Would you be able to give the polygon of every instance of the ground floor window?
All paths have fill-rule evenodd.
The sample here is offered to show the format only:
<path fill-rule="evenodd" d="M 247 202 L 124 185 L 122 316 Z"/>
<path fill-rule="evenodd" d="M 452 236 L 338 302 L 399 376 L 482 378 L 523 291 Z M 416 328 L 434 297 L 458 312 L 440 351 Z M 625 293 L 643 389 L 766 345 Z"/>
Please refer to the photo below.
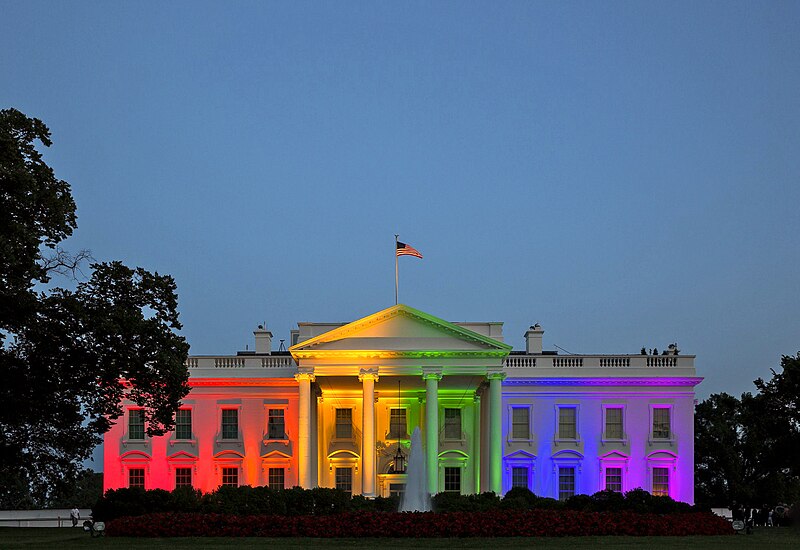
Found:
<path fill-rule="evenodd" d="M 527 467 L 512 467 L 511 486 L 513 488 L 529 488 L 529 472 Z"/>
<path fill-rule="evenodd" d="M 268 473 L 268 484 L 271 489 L 285 489 L 285 468 L 269 468 Z"/>
<path fill-rule="evenodd" d="M 575 495 L 575 467 L 558 467 L 559 481 L 559 500 L 563 501 Z"/>
<path fill-rule="evenodd" d="M 405 491 L 405 483 L 389 483 L 389 497 L 397 497 L 402 499 Z"/>
<path fill-rule="evenodd" d="M 145 487 L 145 468 L 130 468 L 128 471 L 128 487 L 132 488 L 136 487 L 143 488 Z"/>
<path fill-rule="evenodd" d="M 238 475 L 240 470 L 236 467 L 222 467 L 222 486 L 238 487 L 239 483 Z"/>
<path fill-rule="evenodd" d="M 348 493 L 352 493 L 353 469 L 351 468 L 341 468 L 337 467 L 335 473 L 335 480 L 336 488 L 344 491 Z"/>
<path fill-rule="evenodd" d="M 444 492 L 461 492 L 461 467 L 444 467 Z"/>
<path fill-rule="evenodd" d="M 175 487 L 192 487 L 192 472 L 191 468 L 182 467 L 175 469 Z"/>
<path fill-rule="evenodd" d="M 606 468 L 605 472 L 605 489 L 616 492 L 622 492 L 622 468 Z"/>
<path fill-rule="evenodd" d="M 655 467 L 653 470 L 652 494 L 656 496 L 669 496 L 669 468 Z"/>

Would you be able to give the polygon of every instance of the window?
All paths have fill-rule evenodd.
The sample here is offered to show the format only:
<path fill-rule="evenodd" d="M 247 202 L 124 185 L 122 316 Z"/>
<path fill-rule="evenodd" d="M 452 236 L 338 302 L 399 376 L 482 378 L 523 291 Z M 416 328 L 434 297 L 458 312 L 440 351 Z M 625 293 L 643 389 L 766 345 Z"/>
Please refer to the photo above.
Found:
<path fill-rule="evenodd" d="M 460 493 L 461 489 L 461 467 L 444 467 L 444 492 L 456 492 Z M 454 410 L 461 411 L 458 409 L 452 409 Z"/>
<path fill-rule="evenodd" d="M 605 489 L 608 490 L 621 493 L 622 491 L 622 468 L 615 467 L 611 468 L 605 468 Z"/>
<path fill-rule="evenodd" d="M 653 473 L 652 494 L 655 496 L 669 496 L 669 469 L 662 467 L 654 467 L 652 471 Z"/>
<path fill-rule="evenodd" d="M 192 487 L 192 477 L 191 468 L 184 467 L 180 467 L 175 469 L 175 487 Z"/>
<path fill-rule="evenodd" d="M 145 468 L 130 468 L 128 471 L 128 488 L 134 488 L 136 487 L 141 488 L 145 487 Z"/>
<path fill-rule="evenodd" d="M 239 439 L 238 414 L 238 409 L 222 409 L 222 439 Z"/>
<path fill-rule="evenodd" d="M 144 411 L 140 409 L 129 409 L 128 428 L 128 440 L 145 440 Z"/>
<path fill-rule="evenodd" d="M 512 467 L 511 486 L 513 488 L 521 487 L 522 488 L 529 488 L 529 476 L 528 478 L 529 470 L 527 467 Z"/>
<path fill-rule="evenodd" d="M 575 495 L 575 467 L 558 467 L 559 479 L 559 500 L 563 501 Z"/>
<path fill-rule="evenodd" d="M 268 439 L 278 439 L 280 440 L 287 439 L 285 432 L 285 411 L 282 409 L 270 409 L 268 412 Z"/>
<path fill-rule="evenodd" d="M 558 428 L 558 439 L 577 439 L 577 428 L 576 424 L 577 420 L 577 407 L 559 407 Z"/>
<path fill-rule="evenodd" d="M 222 467 L 222 486 L 234 487 L 238 487 L 239 483 L 238 478 L 239 469 L 236 467 Z"/>
<path fill-rule="evenodd" d="M 670 412 L 670 408 L 661 407 L 652 409 L 653 415 L 653 429 L 652 433 L 653 439 L 671 439 Z"/>
<path fill-rule="evenodd" d="M 624 439 L 623 420 L 623 409 L 620 407 L 609 407 L 605 409 L 605 432 L 604 439 Z"/>
<path fill-rule="evenodd" d="M 192 413 L 191 409 L 179 409 L 176 413 L 175 422 L 176 420 L 175 433 L 175 438 L 179 440 L 188 440 L 192 439 Z"/>
<path fill-rule="evenodd" d="M 461 410 L 456 408 L 444 408 L 445 418 L 444 435 L 445 439 L 458 440 L 462 438 L 461 417 Z"/>
<path fill-rule="evenodd" d="M 268 473 L 268 484 L 271 489 L 277 489 L 281 490 L 285 488 L 285 472 L 284 468 L 269 468 Z"/>
<path fill-rule="evenodd" d="M 512 439 L 530 439 L 530 409 L 527 407 L 512 407 Z"/>
<path fill-rule="evenodd" d="M 405 490 L 405 483 L 389 483 L 389 497 L 397 497 L 402 500 Z"/>
<path fill-rule="evenodd" d="M 398 408 L 390 409 L 390 424 L 389 439 L 402 439 L 407 437 L 407 432 L 406 409 Z"/>
<path fill-rule="evenodd" d="M 336 439 L 352 439 L 353 434 L 352 425 L 352 409 L 346 408 L 336 408 Z"/>
<path fill-rule="evenodd" d="M 352 468 L 343 468 L 337 467 L 335 471 L 335 479 L 336 489 L 339 489 L 348 493 L 352 493 L 352 488 L 353 472 Z M 348 409 L 342 409 L 345 410 L 350 410 Z"/>

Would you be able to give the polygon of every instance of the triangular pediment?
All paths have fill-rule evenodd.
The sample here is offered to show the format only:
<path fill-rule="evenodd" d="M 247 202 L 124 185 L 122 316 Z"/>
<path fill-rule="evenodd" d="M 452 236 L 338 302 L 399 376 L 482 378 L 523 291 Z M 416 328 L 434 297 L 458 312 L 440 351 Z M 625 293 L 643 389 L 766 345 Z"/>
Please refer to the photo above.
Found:
<path fill-rule="evenodd" d="M 365 352 L 385 353 L 403 356 L 409 356 L 442 353 L 451 353 L 483 355 L 507 355 L 511 347 L 496 340 L 402 304 L 400 304 L 347 324 L 305 341 L 291 347 L 290 351 L 296 358 L 305 356 L 309 353 L 316 355 L 332 355 L 356 351 Z"/>
<path fill-rule="evenodd" d="M 536 459 L 536 455 L 530 453 L 523 450 L 518 450 L 510 454 L 505 457 L 506 460 L 532 460 Z"/>

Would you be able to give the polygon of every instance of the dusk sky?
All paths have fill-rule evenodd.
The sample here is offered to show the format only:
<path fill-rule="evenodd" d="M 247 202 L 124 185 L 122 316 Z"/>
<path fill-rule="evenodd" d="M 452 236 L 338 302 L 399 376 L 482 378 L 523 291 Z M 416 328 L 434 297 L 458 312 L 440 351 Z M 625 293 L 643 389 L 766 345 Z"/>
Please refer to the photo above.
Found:
<path fill-rule="evenodd" d="M 182 323 L 193 354 L 230 354 L 253 344 L 252 330 L 265 320 L 279 342 L 298 321 L 350 321 L 394 304 L 394 233 L 421 251 L 425 259 L 400 258 L 400 302 L 452 321 L 504 321 L 506 341 L 520 350 L 527 326 L 539 321 L 545 329 L 545 348 L 580 353 L 632 353 L 677 341 L 682 353 L 698 355 L 699 399 L 720 391 L 739 394 L 800 348 L 800 181 L 800 3 L 796 2 L 265 2 L 23 2 L 2 0 L 0 104 L 41 119 L 51 128 L 54 144 L 45 156 L 60 178 L 70 181 L 78 207 L 78 232 L 63 245 L 73 251 L 87 247 L 98 260 L 119 260 L 176 277 Z"/>

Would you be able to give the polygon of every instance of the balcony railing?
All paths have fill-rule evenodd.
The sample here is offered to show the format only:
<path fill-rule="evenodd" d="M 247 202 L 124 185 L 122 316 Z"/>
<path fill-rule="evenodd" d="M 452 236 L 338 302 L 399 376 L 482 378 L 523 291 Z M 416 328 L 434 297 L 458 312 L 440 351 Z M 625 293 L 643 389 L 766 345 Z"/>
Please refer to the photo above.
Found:
<path fill-rule="evenodd" d="M 189 357 L 184 364 L 190 369 L 242 369 L 246 368 L 251 369 L 272 369 L 293 368 L 296 366 L 291 356 L 287 355 L 279 355 L 275 356 L 199 356 Z"/>
<path fill-rule="evenodd" d="M 504 366 L 510 370 L 527 368 L 540 370 L 549 368 L 562 369 L 586 369 L 590 368 L 605 369 L 668 368 L 688 368 L 693 369 L 695 356 L 691 355 L 642 355 L 638 354 L 624 355 L 540 355 L 515 354 L 507 356 Z"/>
<path fill-rule="evenodd" d="M 656 368 L 673 368 L 677 367 L 694 368 L 694 355 L 642 355 L 638 354 L 624 355 L 534 355 L 513 353 L 506 358 L 504 366 L 509 369 L 521 369 L 530 368 L 541 369 L 552 368 L 561 369 L 588 368 L 611 369 Z M 195 356 L 187 358 L 185 365 L 191 370 L 210 371 L 250 369 L 256 370 L 273 369 L 293 369 L 297 366 L 290 355 L 248 355 L 244 356 Z"/>

